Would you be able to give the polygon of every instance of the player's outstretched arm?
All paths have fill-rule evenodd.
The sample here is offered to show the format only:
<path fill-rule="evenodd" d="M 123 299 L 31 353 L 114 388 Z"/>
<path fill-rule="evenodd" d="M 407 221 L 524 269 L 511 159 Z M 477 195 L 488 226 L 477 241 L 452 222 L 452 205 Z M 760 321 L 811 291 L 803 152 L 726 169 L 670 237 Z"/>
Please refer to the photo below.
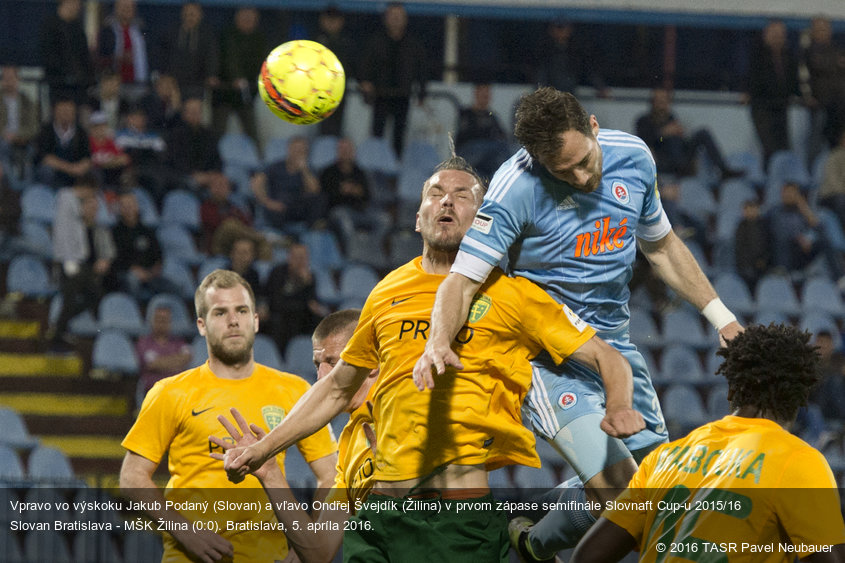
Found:
<path fill-rule="evenodd" d="M 450 273 L 439 286 L 431 316 L 431 325 L 424 353 L 417 362 L 413 371 L 414 382 L 419 389 L 434 388 L 433 371 L 442 375 L 448 366 L 464 369 L 457 355 L 451 348 L 451 344 L 467 318 L 472 299 L 481 284 L 458 273 Z"/>
<path fill-rule="evenodd" d="M 632 371 L 629 363 L 618 351 L 598 337 L 593 336 L 576 350 L 570 357 L 598 372 L 603 380 L 606 396 L 606 413 L 600 427 L 609 435 L 620 439 L 630 436 L 645 428 L 645 423 L 640 413 L 633 408 L 633 386 Z"/>
<path fill-rule="evenodd" d="M 224 457 L 224 468 L 230 481 L 237 483 L 243 480 L 244 476 L 258 469 L 268 460 L 295 443 L 321 429 L 346 407 L 371 370 L 351 365 L 341 360 L 326 377 L 320 380 L 301 397 L 279 426 L 275 428 L 262 440 L 246 447 L 238 447 L 228 450 Z"/>
<path fill-rule="evenodd" d="M 601 517 L 588 531 L 575 548 L 569 563 L 609 563 L 619 561 L 637 546 L 635 539 L 623 528 L 605 518 Z"/>
<path fill-rule="evenodd" d="M 713 287 L 701 269 L 695 258 L 686 246 L 671 230 L 664 238 L 654 241 L 639 240 L 639 246 L 660 278 L 681 297 L 696 307 L 714 326 L 718 331 L 723 344 L 744 330 L 735 317 L 722 303 Z"/>
<path fill-rule="evenodd" d="M 229 541 L 215 533 L 207 530 L 193 531 L 190 521 L 175 510 L 165 508 L 165 500 L 162 492 L 151 479 L 158 464 L 128 450 L 122 464 L 119 480 L 121 491 L 125 496 L 136 502 L 143 502 L 145 506 L 160 506 L 160 510 L 146 510 L 147 515 L 156 522 L 162 521 L 179 524 L 168 527 L 173 537 L 190 553 L 205 563 L 213 563 L 225 557 L 234 557 L 233 546 Z M 183 524 L 188 524 L 187 529 L 183 530 Z"/>
<path fill-rule="evenodd" d="M 304 562 L 320 563 L 331 560 L 337 552 L 342 542 L 343 530 L 341 523 L 348 518 L 348 512 L 342 511 L 323 510 L 320 514 L 319 523 L 332 521 L 337 522 L 337 526 L 323 525 L 319 534 L 306 528 L 315 521 L 307 512 L 298 508 L 299 504 L 277 462 L 272 457 L 253 474 L 259 479 L 272 506 L 278 521 L 285 526 L 285 536 L 299 559 Z M 246 447 L 266 438 L 266 431 L 254 424 L 249 424 L 235 407 L 229 411 L 237 424 L 237 428 L 225 417 L 219 415 L 218 419 L 234 442 L 229 442 L 214 436 L 209 437 L 211 441 L 222 448 L 224 452 L 236 447 Z M 211 457 L 223 461 L 224 454 L 212 453 Z"/>

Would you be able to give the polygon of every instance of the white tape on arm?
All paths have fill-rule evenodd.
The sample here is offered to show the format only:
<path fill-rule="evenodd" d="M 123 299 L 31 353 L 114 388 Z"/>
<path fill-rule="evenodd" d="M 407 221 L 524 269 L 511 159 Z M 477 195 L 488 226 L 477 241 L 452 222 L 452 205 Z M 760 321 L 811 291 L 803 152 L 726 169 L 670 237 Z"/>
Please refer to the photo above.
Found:
<path fill-rule="evenodd" d="M 736 321 L 736 317 L 723 303 L 720 298 L 715 298 L 702 309 L 701 314 L 719 331 L 729 324 Z"/>

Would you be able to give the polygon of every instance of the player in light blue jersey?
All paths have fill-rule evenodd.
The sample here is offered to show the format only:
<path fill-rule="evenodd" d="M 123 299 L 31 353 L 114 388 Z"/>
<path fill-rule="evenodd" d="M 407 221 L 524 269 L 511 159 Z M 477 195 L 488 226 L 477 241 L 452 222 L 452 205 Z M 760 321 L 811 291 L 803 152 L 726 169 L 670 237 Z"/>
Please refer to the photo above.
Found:
<path fill-rule="evenodd" d="M 616 348 L 630 361 L 634 375 L 633 406 L 646 421 L 646 429 L 621 441 L 601 431 L 629 413 L 631 405 L 607 403 L 599 376 L 574 361 L 556 367 L 546 355 L 535 359 L 533 385 L 526 402 L 536 432 L 552 443 L 577 473 L 584 486 L 561 488 L 561 500 L 597 500 L 603 504 L 626 486 L 641 459 L 668 437 L 658 400 L 643 358 L 628 339 L 628 286 L 638 245 L 662 280 L 702 312 L 726 340 L 743 330 L 732 313 L 724 306 L 689 250 L 674 233 L 660 202 L 653 157 L 642 139 L 620 131 L 600 130 L 596 117 L 588 114 L 573 95 L 547 87 L 522 97 L 517 112 L 515 135 L 524 147 L 500 167 L 461 247 L 450 274 L 439 288 L 426 348 L 413 373 L 419 387 L 433 387 L 433 373 L 443 374 L 447 365 L 460 366 L 460 361 L 449 345 L 466 318 L 473 295 L 494 266 L 506 259 L 508 273 L 531 279 L 597 329 L 601 337 Z M 555 511 L 520 536 L 520 557 L 541 560 L 576 542 L 596 519 L 588 511 Z"/>

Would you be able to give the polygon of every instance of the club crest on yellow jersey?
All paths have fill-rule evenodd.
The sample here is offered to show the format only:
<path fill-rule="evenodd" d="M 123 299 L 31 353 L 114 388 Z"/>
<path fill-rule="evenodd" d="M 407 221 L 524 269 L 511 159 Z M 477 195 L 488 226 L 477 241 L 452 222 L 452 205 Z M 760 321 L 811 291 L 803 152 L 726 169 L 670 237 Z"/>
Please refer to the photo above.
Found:
<path fill-rule="evenodd" d="M 487 296 L 483 294 L 476 294 L 474 297 L 470 307 L 468 318 L 468 323 L 475 323 L 482 319 L 487 313 L 492 305 L 492 300 Z"/>
<path fill-rule="evenodd" d="M 285 409 L 272 405 L 268 405 L 263 407 L 262 408 L 262 416 L 269 430 L 271 431 L 281 423 L 285 416 Z"/>

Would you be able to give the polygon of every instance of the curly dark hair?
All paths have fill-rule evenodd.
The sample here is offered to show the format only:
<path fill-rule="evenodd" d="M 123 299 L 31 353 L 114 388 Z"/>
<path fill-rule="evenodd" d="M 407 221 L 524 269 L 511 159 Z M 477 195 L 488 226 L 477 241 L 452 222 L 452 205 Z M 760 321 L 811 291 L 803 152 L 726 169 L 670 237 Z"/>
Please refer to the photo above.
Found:
<path fill-rule="evenodd" d="M 556 155 L 564 145 L 560 134 L 570 130 L 575 130 L 587 136 L 593 136 L 589 115 L 574 95 L 568 92 L 563 92 L 550 87 L 544 87 L 521 97 L 516 111 L 515 136 L 533 158 L 547 159 Z"/>
<path fill-rule="evenodd" d="M 778 421 L 791 421 L 797 414 L 799 408 L 807 403 L 810 390 L 818 380 L 819 355 L 816 347 L 810 344 L 811 335 L 792 326 L 780 324 L 750 326 L 716 353 L 726 359 L 716 373 L 725 376 L 728 382 L 730 402 L 733 409 L 746 406 L 754 406 L 762 412 L 775 416 Z"/>

